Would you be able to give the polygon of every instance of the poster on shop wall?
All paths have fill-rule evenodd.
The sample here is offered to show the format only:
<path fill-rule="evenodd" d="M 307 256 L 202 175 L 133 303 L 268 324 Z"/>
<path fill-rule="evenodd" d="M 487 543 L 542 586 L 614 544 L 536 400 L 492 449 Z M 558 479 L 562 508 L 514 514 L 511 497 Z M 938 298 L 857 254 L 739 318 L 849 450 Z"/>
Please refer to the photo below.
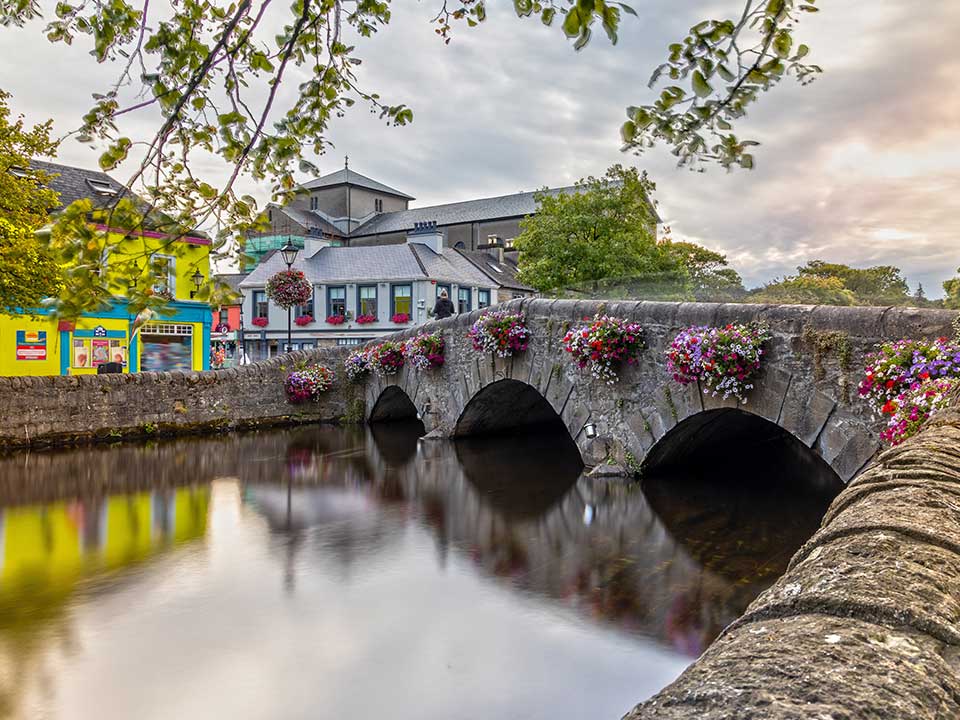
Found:
<path fill-rule="evenodd" d="M 92 342 L 92 349 L 91 356 L 93 368 L 110 361 L 109 341 L 105 339 L 94 339 Z"/>
<path fill-rule="evenodd" d="M 87 342 L 83 339 L 74 338 L 72 346 L 73 352 L 73 368 L 87 368 L 91 367 L 90 362 L 90 357 L 89 348 Z"/>

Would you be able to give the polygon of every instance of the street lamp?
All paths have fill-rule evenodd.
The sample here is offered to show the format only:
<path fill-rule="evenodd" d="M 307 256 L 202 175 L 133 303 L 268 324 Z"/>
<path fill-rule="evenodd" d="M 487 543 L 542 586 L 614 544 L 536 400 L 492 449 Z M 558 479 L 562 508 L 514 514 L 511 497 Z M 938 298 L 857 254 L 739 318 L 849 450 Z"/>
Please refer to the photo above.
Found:
<path fill-rule="evenodd" d="M 238 351 L 237 364 L 241 365 L 245 364 L 245 354 L 244 331 L 243 308 L 245 298 L 242 291 L 240 291 L 239 296 L 240 307 L 239 310 L 239 331 L 237 347 Z"/>
<path fill-rule="evenodd" d="M 204 281 L 204 276 L 200 272 L 198 268 L 191 277 L 191 279 L 196 289 L 190 292 L 190 299 L 194 298 L 196 294 L 200 289 Z"/>
<path fill-rule="evenodd" d="M 281 255 L 289 271 L 296 258 L 298 249 L 289 238 L 286 243 L 280 250 Z M 292 306 L 287 308 L 288 312 L 288 323 L 287 346 L 286 351 L 289 352 L 292 350 Z"/>

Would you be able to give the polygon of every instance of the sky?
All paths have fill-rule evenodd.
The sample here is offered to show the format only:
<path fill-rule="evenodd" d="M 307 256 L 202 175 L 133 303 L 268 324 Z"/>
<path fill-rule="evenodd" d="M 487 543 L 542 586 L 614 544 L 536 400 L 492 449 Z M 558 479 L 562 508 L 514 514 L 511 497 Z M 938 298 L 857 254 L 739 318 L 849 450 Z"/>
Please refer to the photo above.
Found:
<path fill-rule="evenodd" d="M 537 20 L 517 20 L 509 0 L 488 0 L 488 20 L 476 28 L 456 27 L 451 44 L 443 45 L 429 24 L 440 0 L 394 0 L 392 23 L 372 38 L 358 41 L 361 85 L 392 103 L 406 103 L 414 109 L 413 125 L 390 128 L 360 105 L 333 124 L 329 137 L 336 146 L 317 160 L 323 173 L 340 169 L 347 154 L 351 168 L 415 196 L 420 206 L 569 184 L 618 162 L 646 170 L 657 185 L 659 211 L 674 238 L 694 241 L 725 254 L 750 287 L 790 273 L 810 258 L 856 265 L 893 264 L 902 268 L 912 288 L 921 281 L 929 298 L 941 296 L 941 282 L 955 274 L 960 261 L 960 95 L 954 89 L 960 62 L 952 46 L 960 18 L 960 4 L 953 0 L 927 0 L 920 15 L 916 5 L 898 0 L 873 0 L 869 3 L 821 0 L 822 12 L 804 16 L 795 34 L 812 49 L 809 59 L 825 68 L 822 77 L 806 88 L 788 80 L 764 96 L 738 128 L 739 135 L 759 140 L 755 170 L 727 172 L 715 166 L 702 173 L 676 167 L 675 159 L 661 147 L 639 156 L 620 152 L 619 131 L 626 106 L 652 102 L 656 93 L 646 86 L 651 70 L 665 58 L 667 44 L 681 40 L 690 26 L 703 19 L 732 17 L 742 10 L 742 0 L 633 0 L 638 17 L 625 16 L 618 44 L 612 47 L 599 29 L 586 49 L 576 53 L 559 30 L 542 28 Z M 52 117 L 58 134 L 72 130 L 91 103 L 90 94 L 108 88 L 118 68 L 97 64 L 80 38 L 70 47 L 49 45 L 36 22 L 23 29 L 0 28 L 0 88 L 12 93 L 12 108 L 34 123 Z M 59 162 L 94 168 L 100 151 L 69 139 L 60 147 Z M 130 115 L 120 129 L 135 139 L 147 139 L 156 127 L 156 114 Z M 202 163 L 203 176 L 222 182 L 228 174 L 226 165 L 211 159 Z M 239 188 L 266 202 L 268 189 L 244 179 Z M 279 101 L 297 91 L 294 76 Z M 122 182 L 126 167 L 114 174 Z"/>

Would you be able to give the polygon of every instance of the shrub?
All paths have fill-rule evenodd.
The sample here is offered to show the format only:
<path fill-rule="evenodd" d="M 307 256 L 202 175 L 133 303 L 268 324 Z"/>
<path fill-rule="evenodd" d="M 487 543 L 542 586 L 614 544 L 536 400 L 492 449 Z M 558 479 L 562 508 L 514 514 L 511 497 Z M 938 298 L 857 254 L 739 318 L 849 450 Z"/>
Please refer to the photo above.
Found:
<path fill-rule="evenodd" d="M 330 389 L 334 380 L 334 374 L 332 370 L 320 365 L 314 365 L 290 373 L 286 379 L 284 385 L 288 401 L 295 404 L 304 403 L 310 401 L 318 401 L 321 395 Z"/>
<path fill-rule="evenodd" d="M 621 319 L 599 314 L 592 319 L 585 318 L 590 324 L 572 329 L 566 333 L 562 340 L 565 350 L 570 353 L 580 369 L 590 368 L 591 376 L 605 383 L 612 384 L 618 380 L 618 373 L 623 363 L 634 364 L 643 346 L 642 337 L 642 327 L 638 324 Z"/>
<path fill-rule="evenodd" d="M 674 339 L 666 353 L 668 370 L 676 382 L 685 385 L 700 380 L 705 394 L 722 395 L 724 399 L 733 396 L 746 403 L 746 392 L 753 388 L 752 379 L 760 368 L 764 342 L 769 339 L 769 332 L 760 325 L 729 324 L 722 328 L 701 327 L 690 327 L 680 332 Z"/>
<path fill-rule="evenodd" d="M 473 325 L 468 332 L 468 337 L 472 342 L 474 349 L 480 352 L 492 352 L 501 357 L 510 357 L 526 350 L 529 343 L 529 332 L 525 324 L 525 317 L 521 314 L 510 313 L 506 311 L 492 311 L 484 313 Z"/>
<path fill-rule="evenodd" d="M 414 367 L 420 370 L 425 370 L 441 367 L 444 363 L 445 341 L 440 333 L 429 334 L 421 333 L 406 344 L 406 357 Z"/>

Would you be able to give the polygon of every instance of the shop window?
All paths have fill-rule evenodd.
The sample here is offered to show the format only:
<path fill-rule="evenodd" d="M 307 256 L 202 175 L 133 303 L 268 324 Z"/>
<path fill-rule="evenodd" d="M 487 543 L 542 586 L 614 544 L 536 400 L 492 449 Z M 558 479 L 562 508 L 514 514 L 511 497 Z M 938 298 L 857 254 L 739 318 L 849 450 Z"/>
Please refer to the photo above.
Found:
<path fill-rule="evenodd" d="M 412 285 L 394 285 L 392 288 L 392 315 L 405 314 L 412 318 Z"/>
<path fill-rule="evenodd" d="M 471 288 L 458 288 L 458 313 L 469 313 L 471 309 Z"/>
<path fill-rule="evenodd" d="M 327 298 L 328 316 L 345 316 L 346 312 L 346 288 L 342 286 L 327 287 Z"/>
<path fill-rule="evenodd" d="M 377 285 L 358 286 L 358 316 L 364 315 L 367 316 L 378 317 L 377 298 Z"/>
<path fill-rule="evenodd" d="M 253 314 L 254 318 L 268 318 L 268 301 L 265 291 L 253 291 Z"/>
<path fill-rule="evenodd" d="M 482 309 L 486 308 L 490 306 L 490 290 L 486 289 L 479 289 L 478 292 L 478 309 Z"/>
<path fill-rule="evenodd" d="M 154 371 L 191 370 L 193 365 L 192 360 L 193 325 L 169 323 L 145 324 L 140 332 L 141 342 L 140 369 L 144 371 Z"/>

